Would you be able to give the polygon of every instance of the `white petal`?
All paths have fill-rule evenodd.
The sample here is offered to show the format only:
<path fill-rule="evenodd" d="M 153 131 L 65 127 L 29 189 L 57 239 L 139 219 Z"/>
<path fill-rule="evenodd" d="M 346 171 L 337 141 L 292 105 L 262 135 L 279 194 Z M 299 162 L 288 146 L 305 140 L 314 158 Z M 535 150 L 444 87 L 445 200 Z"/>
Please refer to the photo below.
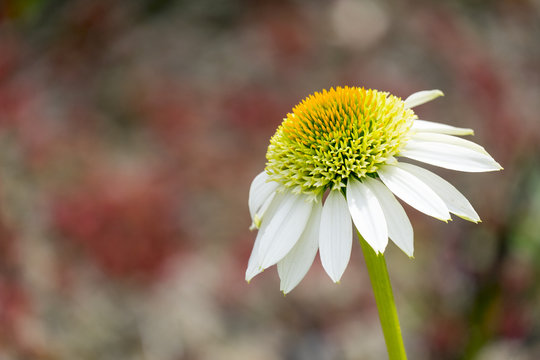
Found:
<path fill-rule="evenodd" d="M 405 108 L 411 108 L 425 103 L 435 99 L 436 97 L 445 96 L 443 92 L 439 90 L 425 90 L 421 91 L 411 94 L 405 101 Z"/>
<path fill-rule="evenodd" d="M 348 207 L 353 221 L 359 232 L 369 245 L 374 249 L 376 253 L 383 253 L 388 242 L 388 233 L 384 213 L 376 196 L 373 192 L 370 187 L 350 177 L 346 190 Z"/>
<path fill-rule="evenodd" d="M 437 175 L 425 169 L 411 164 L 399 163 L 398 166 L 414 175 L 431 188 L 445 202 L 450 212 L 465 219 L 476 223 L 480 221 L 480 218 L 470 203 L 455 187 L 445 180 Z"/>
<path fill-rule="evenodd" d="M 264 270 L 260 267 L 260 263 L 259 259 L 258 254 L 260 243 L 260 239 L 262 235 L 262 231 L 259 231 L 256 238 L 248 263 L 248 265 L 245 276 L 245 280 L 248 282 L 256 275 Z"/>
<path fill-rule="evenodd" d="M 339 190 L 332 190 L 328 196 L 323 207 L 320 226 L 319 246 L 320 256 L 323 267 L 327 273 L 334 282 L 338 282 L 342 276 L 347 266 L 350 259 L 352 244 L 352 224 L 346 200 Z"/>
<path fill-rule="evenodd" d="M 419 133 L 423 132 L 434 133 L 446 134 L 453 135 L 474 135 L 474 130 L 467 128 L 460 128 L 440 123 L 416 119 L 413 121 L 412 130 Z"/>
<path fill-rule="evenodd" d="M 250 213 L 252 220 L 254 219 L 256 214 L 261 208 L 265 202 L 276 190 L 279 186 L 279 183 L 272 181 L 268 181 L 269 178 L 265 171 L 263 171 L 255 177 L 251 184 L 249 194 L 249 198 L 248 202 Z"/>
<path fill-rule="evenodd" d="M 263 232 L 260 242 L 258 258 L 259 256 L 260 266 L 264 269 L 275 264 L 287 254 L 295 244 L 304 230 L 313 206 L 313 202 L 309 201 L 309 196 L 302 194 L 293 194 L 289 192 L 277 193 L 268 210 L 260 230 Z"/>
<path fill-rule="evenodd" d="M 485 149 L 481 146 L 471 141 L 454 136 L 445 134 L 431 133 L 417 133 L 412 135 L 409 141 L 410 142 L 444 143 L 464 147 L 476 151 L 483 154 L 489 155 Z"/>
<path fill-rule="evenodd" d="M 280 290 L 285 294 L 289 293 L 305 276 L 312 264 L 317 253 L 319 242 L 319 233 L 322 208 L 322 200 L 315 204 L 305 229 L 300 238 L 291 250 L 277 265 L 278 272 L 281 280 Z"/>
<path fill-rule="evenodd" d="M 388 228 L 388 235 L 398 247 L 406 253 L 409 257 L 413 256 L 414 249 L 413 234 L 413 228 L 406 213 L 401 205 L 397 200 L 389 189 L 382 183 L 378 180 L 367 178 L 363 183 L 370 188 L 377 197 L 384 213 Z"/>
<path fill-rule="evenodd" d="M 447 207 L 443 201 L 430 187 L 408 172 L 394 165 L 385 165 L 379 170 L 378 174 L 383 182 L 394 194 L 413 207 L 420 211 L 443 221 L 449 220 L 450 216 Z"/>
<path fill-rule="evenodd" d="M 469 172 L 481 172 L 501 170 L 502 168 L 489 154 L 479 151 L 468 146 L 463 146 L 456 143 L 452 144 L 448 143 L 410 140 L 400 152 L 399 156 L 407 157 L 411 159 L 454 170 Z"/>

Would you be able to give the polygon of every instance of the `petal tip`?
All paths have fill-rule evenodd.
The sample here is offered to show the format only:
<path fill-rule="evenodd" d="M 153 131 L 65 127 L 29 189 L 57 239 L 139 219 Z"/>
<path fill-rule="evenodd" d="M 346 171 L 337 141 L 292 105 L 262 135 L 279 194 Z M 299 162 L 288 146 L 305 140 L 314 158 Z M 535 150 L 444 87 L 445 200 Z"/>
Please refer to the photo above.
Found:
<path fill-rule="evenodd" d="M 406 108 L 412 108 L 433 100 L 439 97 L 444 96 L 444 94 L 441 90 L 435 89 L 433 90 L 427 90 L 421 91 L 414 93 L 407 98 L 404 102 Z"/>
<path fill-rule="evenodd" d="M 335 274 L 328 273 L 328 270 L 327 273 L 333 283 L 338 284 L 340 283 L 341 279 L 341 274 L 340 276 L 336 276 Z"/>
<path fill-rule="evenodd" d="M 414 259 L 414 248 L 409 248 L 405 247 L 407 248 L 401 248 L 401 249 L 410 259 Z"/>
<path fill-rule="evenodd" d="M 255 271 L 251 270 L 252 271 L 246 271 L 245 277 L 245 281 L 249 284 L 254 277 L 264 271 L 264 268 L 263 268 L 259 266 Z"/>
<path fill-rule="evenodd" d="M 463 215 L 456 214 L 456 215 L 465 220 L 473 223 L 477 224 L 482 222 L 480 218 L 478 217 L 474 217 L 474 218 Z"/>
<path fill-rule="evenodd" d="M 436 217 L 437 219 L 442 221 L 446 223 L 453 221 L 453 217 L 452 219 L 451 215 L 449 211 L 443 216 L 445 217 Z"/>

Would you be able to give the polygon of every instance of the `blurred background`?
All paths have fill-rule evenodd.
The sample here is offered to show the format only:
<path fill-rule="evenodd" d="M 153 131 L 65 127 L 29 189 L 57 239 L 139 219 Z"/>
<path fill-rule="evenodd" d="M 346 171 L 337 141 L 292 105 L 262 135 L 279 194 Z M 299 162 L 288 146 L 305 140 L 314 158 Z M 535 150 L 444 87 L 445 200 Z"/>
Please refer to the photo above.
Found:
<path fill-rule="evenodd" d="M 125 359 L 158 360 L 255 359 L 259 360 L 386 359 L 386 350 L 360 247 L 355 242 L 351 262 L 340 284 L 332 284 L 317 260 L 303 282 L 286 298 L 280 293 L 277 272 L 273 267 L 246 284 L 243 276 L 256 233 L 249 231 L 248 190 L 251 181 L 264 167 L 267 142 L 288 111 L 311 92 L 340 85 L 361 86 L 388 91 L 402 97 L 423 89 L 441 88 L 447 96 L 415 109 L 420 118 L 476 129 L 473 140 L 483 145 L 506 169 L 498 173 L 470 174 L 434 169 L 466 194 L 484 221 L 477 226 L 457 218 L 447 225 L 406 207 L 415 230 L 415 260 L 411 260 L 392 245 L 386 252 L 409 359 L 540 359 L 540 4 L 539 0 L 380 1 L 374 0 L 183 0 L 69 0 L 1 0 L 0 5 L 0 359 Z"/>

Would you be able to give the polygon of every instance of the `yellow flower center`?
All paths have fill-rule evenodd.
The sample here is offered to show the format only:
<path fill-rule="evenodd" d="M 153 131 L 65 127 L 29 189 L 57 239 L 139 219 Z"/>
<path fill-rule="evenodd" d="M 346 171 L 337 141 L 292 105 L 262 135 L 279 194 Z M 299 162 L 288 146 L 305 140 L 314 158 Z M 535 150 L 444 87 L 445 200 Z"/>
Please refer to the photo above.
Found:
<path fill-rule="evenodd" d="M 406 140 L 406 135 L 416 117 L 412 110 L 406 109 L 402 100 L 388 93 L 360 88 L 338 87 L 329 91 L 316 92 L 305 99 L 289 113 L 272 138 L 267 153 L 267 165 L 266 170 L 270 177 L 296 193 L 320 194 L 329 188 L 338 189 L 346 185 L 347 179 L 351 176 L 361 179 L 366 176 L 374 176 L 379 167 L 400 151 Z"/>

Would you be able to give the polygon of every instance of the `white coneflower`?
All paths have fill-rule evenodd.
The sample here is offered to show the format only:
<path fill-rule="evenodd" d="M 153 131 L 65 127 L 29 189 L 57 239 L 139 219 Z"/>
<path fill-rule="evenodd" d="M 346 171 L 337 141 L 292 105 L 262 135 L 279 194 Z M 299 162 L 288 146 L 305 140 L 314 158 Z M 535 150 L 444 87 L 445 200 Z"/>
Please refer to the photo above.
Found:
<path fill-rule="evenodd" d="M 268 267 L 277 264 L 283 293 L 288 293 L 298 284 L 308 271 L 319 249 L 322 266 L 334 282 L 339 281 L 350 259 L 352 240 L 352 222 L 364 239 L 376 253 L 384 253 L 389 238 L 409 256 L 413 256 L 413 229 L 403 208 L 394 195 L 418 210 L 443 221 L 450 220 L 450 212 L 474 223 L 481 220 L 468 201 L 457 189 L 437 175 L 418 166 L 402 162 L 403 157 L 453 170 L 476 172 L 500 170 L 501 166 L 479 145 L 455 135 L 472 135 L 474 130 L 421 120 L 410 109 L 443 95 L 439 90 L 420 91 L 403 100 L 386 92 L 354 87 L 337 87 L 310 95 L 289 113 L 269 143 L 266 169 L 253 179 L 249 196 L 249 207 L 254 227 L 259 228 L 246 273 L 247 281 Z"/>

